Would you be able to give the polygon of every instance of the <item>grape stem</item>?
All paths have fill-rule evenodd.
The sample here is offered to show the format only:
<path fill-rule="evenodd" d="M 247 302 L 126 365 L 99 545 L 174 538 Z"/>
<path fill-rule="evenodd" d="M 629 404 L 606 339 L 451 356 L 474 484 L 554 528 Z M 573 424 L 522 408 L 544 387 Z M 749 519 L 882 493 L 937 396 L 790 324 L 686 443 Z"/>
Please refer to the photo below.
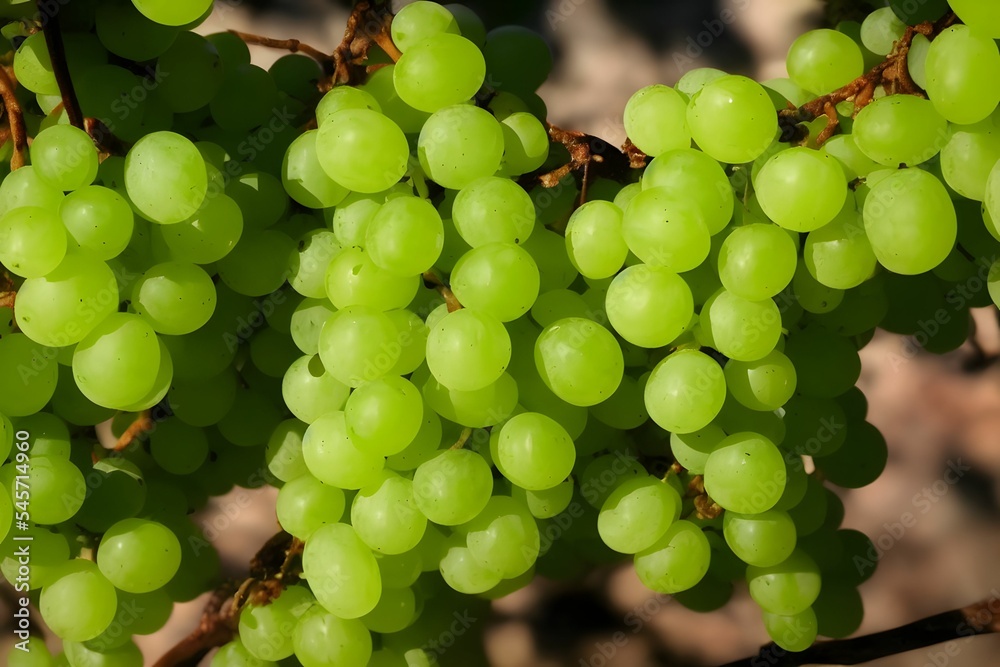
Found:
<path fill-rule="evenodd" d="M 464 308 L 447 284 L 433 271 L 428 271 L 422 275 L 424 282 L 429 286 L 436 289 L 445 301 L 449 313 Z"/>
<path fill-rule="evenodd" d="M 249 45 L 257 45 L 271 48 L 287 50 L 292 53 L 302 53 L 315 59 L 322 65 L 326 66 L 334 61 L 334 57 L 296 39 L 277 39 L 231 29 L 228 32 L 238 37 Z"/>
<path fill-rule="evenodd" d="M 820 642 L 799 653 L 787 652 L 772 643 L 764 646 L 757 655 L 729 663 L 721 667 L 753 667 L 757 665 L 767 665 L 771 667 L 799 667 L 816 664 L 845 665 L 855 665 L 945 642 L 967 643 L 973 636 L 1000 632 L 1000 598 L 995 593 L 990 597 L 968 606 L 928 617 L 900 627 L 851 639 Z"/>
<path fill-rule="evenodd" d="M 816 138 L 817 147 L 826 142 L 839 129 L 839 118 L 836 106 L 844 101 L 853 101 L 852 118 L 872 102 L 877 88 L 882 87 L 890 94 L 905 94 L 926 97 L 925 92 L 913 81 L 908 68 L 908 54 L 914 37 L 919 34 L 931 39 L 956 22 L 957 18 L 953 11 L 936 22 L 927 21 L 915 26 L 908 26 L 903 36 L 895 42 L 892 50 L 883 62 L 877 65 L 868 72 L 835 91 L 817 98 L 797 108 L 793 107 L 778 112 L 782 143 L 803 142 L 809 133 L 800 125 L 826 115 L 827 125 Z"/>
<path fill-rule="evenodd" d="M 10 161 L 10 167 L 12 171 L 25 165 L 25 153 L 27 146 L 27 134 L 24 122 L 23 112 L 15 94 L 15 84 L 6 67 L 0 67 L 0 98 L 3 102 L 4 111 L 8 120 L 10 138 L 13 142 L 13 151 Z"/>
<path fill-rule="evenodd" d="M 195 666 L 213 648 L 229 642 L 236 633 L 240 612 L 247 602 L 257 605 L 266 605 L 279 596 L 286 586 L 296 584 L 301 573 L 301 557 L 305 543 L 281 530 L 266 542 L 250 562 L 248 578 L 238 585 L 236 581 L 227 581 L 216 589 L 206 605 L 198 626 L 187 636 L 154 663 L 153 667 L 168 667 Z"/>
<path fill-rule="evenodd" d="M 36 0 L 40 16 L 44 17 L 42 28 L 47 49 L 50 57 L 52 68 L 62 99 L 62 104 L 70 124 L 82 130 L 84 129 L 84 117 L 70 76 L 60 23 L 59 12 L 52 12 L 44 0 Z"/>
<path fill-rule="evenodd" d="M 122 433 L 112 451 L 119 452 L 129 447 L 136 438 L 147 432 L 152 430 L 154 426 L 154 421 L 151 415 L 151 410 L 147 409 L 140 412 L 126 430 Z"/>

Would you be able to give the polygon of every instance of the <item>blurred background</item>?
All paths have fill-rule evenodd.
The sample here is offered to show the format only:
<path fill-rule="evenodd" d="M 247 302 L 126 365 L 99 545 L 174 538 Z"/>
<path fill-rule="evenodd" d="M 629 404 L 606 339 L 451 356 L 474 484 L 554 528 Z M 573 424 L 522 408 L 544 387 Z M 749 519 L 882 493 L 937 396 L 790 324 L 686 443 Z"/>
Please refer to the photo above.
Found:
<path fill-rule="evenodd" d="M 845 526 L 863 531 L 878 544 L 878 573 L 861 587 L 867 614 L 859 635 L 880 631 L 1000 593 L 1000 514 L 996 482 L 1000 472 L 1000 368 L 973 364 L 979 352 L 970 345 L 941 358 L 921 352 L 914 341 L 882 333 L 862 353 L 864 368 L 860 384 L 870 404 L 869 418 L 884 433 L 891 451 L 887 468 L 880 480 L 862 490 L 839 492 L 846 506 Z M 673 84 L 688 68 L 711 66 L 764 79 L 784 76 L 784 56 L 795 35 L 823 23 L 823 3 L 815 0 L 469 0 L 490 27 L 510 23 L 534 27 L 548 37 L 557 60 L 553 75 L 540 91 L 554 125 L 586 131 L 618 145 L 625 140 L 621 113 L 631 93 L 651 83 Z M 556 583 L 540 579 L 529 587 L 493 604 L 491 616 L 477 620 L 485 630 L 487 656 L 494 667 L 633 667 L 714 665 L 749 655 L 768 640 L 757 609 L 743 588 L 723 610 L 699 615 L 643 588 L 629 565 L 595 571 L 580 581 Z M 350 4 L 317 0 L 218 0 L 214 15 L 198 30 L 204 33 L 235 29 L 281 38 L 295 37 L 327 52 L 340 42 Z M 220 551 L 226 575 L 241 576 L 255 550 L 275 532 L 274 490 L 237 490 L 216 500 L 196 518 Z M 939 646 L 871 663 L 880 667 L 973 667 L 997 664 L 1000 636 L 993 635 L 958 644 L 958 655 L 945 655 Z M 150 664 L 197 625 L 206 596 L 179 606 L 163 631 L 137 640 Z M 975 313 L 979 345 L 987 355 L 1000 354 L 1000 332 L 992 309 Z M 284 52 L 253 46 L 254 63 L 266 67 Z M 912 527 L 901 528 L 900 520 L 908 512 L 916 518 Z M 628 640 L 615 646 L 609 642 L 615 632 L 623 632 Z M 963 472 L 956 478 L 945 474 L 949 467 Z"/>

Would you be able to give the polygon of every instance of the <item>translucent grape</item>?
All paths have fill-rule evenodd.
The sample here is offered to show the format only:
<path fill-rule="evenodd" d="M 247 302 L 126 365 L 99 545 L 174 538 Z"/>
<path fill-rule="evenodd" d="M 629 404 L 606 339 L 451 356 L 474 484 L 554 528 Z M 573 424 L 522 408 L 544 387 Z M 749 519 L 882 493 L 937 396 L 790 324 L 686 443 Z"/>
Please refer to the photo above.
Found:
<path fill-rule="evenodd" d="M 54 125 L 43 130 L 36 135 L 30 147 L 31 162 L 39 176 L 62 191 L 74 190 L 92 183 L 97 175 L 98 165 L 98 154 L 91 137 L 81 129 L 68 125 Z"/>
<path fill-rule="evenodd" d="M 185 0 L 181 2 L 175 2 L 164 0 L 132 0 L 137 9 L 150 19 L 160 24 L 172 26 L 181 26 L 195 21 L 209 10 L 212 4 L 211 0 Z"/>
<path fill-rule="evenodd" d="M 27 37 L 16 51 L 14 55 L 14 73 L 18 82 L 32 92 L 49 95 L 59 95 L 59 88 L 55 78 L 44 34 L 36 33 Z"/>
<path fill-rule="evenodd" d="M 505 579 L 519 576 L 528 571 L 537 559 L 540 547 L 540 536 L 538 526 L 526 506 L 509 496 L 498 495 L 492 497 L 482 512 L 469 523 L 463 526 L 469 551 L 475 560 L 485 568 L 496 572 Z"/>
<path fill-rule="evenodd" d="M 376 266 L 398 276 L 411 276 L 423 273 L 432 267 L 440 256 L 444 240 L 444 230 L 440 215 L 431 203 L 422 198 L 402 196 L 387 201 L 374 215 L 367 228 L 365 240 L 366 252 Z"/>
<path fill-rule="evenodd" d="M 306 545 L 302 559 L 304 573 L 316 598 L 323 607 L 343 619 L 353 619 L 364 615 L 374 608 L 381 594 L 381 581 L 376 560 L 370 549 L 364 544 L 352 527 L 344 524 L 336 523 L 322 526 L 314 531 Z"/>
<path fill-rule="evenodd" d="M 624 212 L 622 227 L 623 236 L 630 250 L 647 265 L 664 267 L 679 274 L 694 269 L 707 258 L 710 247 L 710 235 L 701 212 L 697 206 L 679 193 L 662 187 L 657 187 L 644 190 L 631 200 Z"/>
<path fill-rule="evenodd" d="M 427 519 L 440 525 L 453 526 L 467 522 L 480 513 L 486 505 L 492 493 L 493 481 L 489 466 L 480 455 L 464 449 L 443 451 L 417 468 L 413 477 L 413 491 L 417 506 Z"/>
<path fill-rule="evenodd" d="M 1000 39 L 1000 9 L 989 2 L 982 0 L 950 0 L 949 4 L 966 25 L 995 39 Z"/>
<path fill-rule="evenodd" d="M 701 209 L 704 222 L 710 234 L 716 234 L 728 224 L 733 215 L 734 199 L 733 189 L 720 164 L 709 156 L 695 149 L 686 148 L 665 153 L 652 160 L 643 173 L 642 189 L 663 188 L 682 193 Z"/>
<path fill-rule="evenodd" d="M 540 376 L 551 391 L 568 403 L 585 407 L 599 403 L 611 396 L 620 384 L 624 369 L 624 362 L 620 346 L 609 331 L 595 322 L 582 318 L 566 318 L 549 325 L 536 340 L 534 356 L 536 367 Z"/>
<path fill-rule="evenodd" d="M 864 59 L 860 48 L 848 35 L 834 30 L 823 29 L 810 31 L 797 38 L 790 48 L 786 61 L 790 78 L 801 87 L 818 95 L 827 94 L 861 76 L 864 70 Z"/>
<path fill-rule="evenodd" d="M 713 424 L 710 424 L 704 428 L 684 434 L 674 432 L 670 433 L 670 449 L 676 460 L 690 472 L 696 474 L 702 474 L 709 455 L 725 439 L 726 434 L 720 427 Z"/>
<path fill-rule="evenodd" d="M 684 280 L 666 268 L 644 265 L 637 265 L 627 268 L 616 276 L 608 289 L 605 303 L 609 321 L 616 332 L 630 343 L 649 348 L 663 347 L 678 337 L 688 326 L 694 313 L 694 307 L 690 289 Z"/>
<path fill-rule="evenodd" d="M 566 238 L 567 252 L 574 265 L 586 278 L 601 279 L 614 276 L 622 266 L 628 253 L 628 248 L 622 232 L 622 211 L 612 203 L 601 201 L 591 201 L 578 208 L 571 217 L 566 228 Z"/>
<path fill-rule="evenodd" d="M 776 226 L 768 224 L 755 223 L 736 228 L 722 243 L 718 258 L 719 276 L 725 289 L 742 298 L 752 301 L 761 301 L 775 296 L 789 284 L 794 276 L 797 259 L 797 248 L 787 232 Z"/>
<path fill-rule="evenodd" d="M 642 582 L 650 589 L 663 594 L 673 594 L 690 589 L 703 579 L 709 567 L 711 552 L 709 542 L 700 528 L 690 521 L 675 521 L 657 542 L 647 549 L 636 554 L 634 559 L 636 572 Z"/>
<path fill-rule="evenodd" d="M 158 92 L 175 113 L 191 112 L 209 103 L 218 91 L 223 81 L 224 73 L 222 59 L 216 46 L 203 37 L 192 32 L 182 31 L 177 36 L 174 42 L 158 59 L 158 67 L 166 74 L 159 83 Z"/>
<path fill-rule="evenodd" d="M 821 586 L 819 569 L 813 559 L 800 550 L 796 550 L 785 560 L 777 565 L 765 567 L 749 566 L 747 570 L 747 579 L 751 596 L 765 611 L 786 616 L 798 614 L 808 609 L 818 596 Z"/>
<path fill-rule="evenodd" d="M 330 178 L 349 190 L 365 193 L 381 192 L 394 184 L 406 173 L 409 150 L 405 136 L 399 126 L 382 114 L 370 109 L 354 109 L 350 108 L 335 112 L 319 130 L 316 139 L 316 154 L 323 169 Z"/>
<path fill-rule="evenodd" d="M 193 262 L 199 264 L 208 264 L 220 260 L 231 252 L 243 235 L 243 215 L 239 207 L 233 199 L 223 194 L 219 194 L 207 199 L 202 207 L 190 217 L 177 224 L 157 227 L 152 232 L 160 235 L 176 260 Z"/>
<path fill-rule="evenodd" d="M 59 215 L 69 235 L 69 243 L 88 250 L 104 261 L 117 256 L 126 248 L 132 236 L 134 225 L 134 217 L 127 201 L 112 189 L 99 186 L 85 186 L 67 195 L 60 205 Z"/>
<path fill-rule="evenodd" d="M 634 554 L 652 547 L 663 535 L 680 513 L 680 498 L 676 491 L 664 482 L 654 477 L 646 476 L 627 479 L 614 489 L 602 505 L 597 524 L 601 539 L 609 548 L 621 553 Z"/>
<path fill-rule="evenodd" d="M 690 147 L 691 136 L 687 124 L 687 104 L 685 99 L 672 88 L 662 85 L 652 85 L 641 89 L 632 95 L 626 106 L 624 116 L 624 124 L 627 135 L 637 147 L 649 156 L 655 157 L 672 150 Z"/>
<path fill-rule="evenodd" d="M 338 522 L 344 513 L 345 505 L 345 496 L 342 490 L 336 486 L 325 484 L 308 473 L 288 481 L 278 492 L 276 507 L 277 517 L 283 529 L 302 540 L 308 540 L 315 530 L 324 525 Z"/>
<path fill-rule="evenodd" d="M 730 435 L 710 454 L 706 463 L 704 476 L 706 492 L 723 508 L 743 514 L 756 514 L 772 508 L 781 496 L 785 486 L 786 477 L 785 466 L 781 453 L 773 443 L 760 434 L 747 432 Z"/>
<path fill-rule="evenodd" d="M 680 350 L 668 356 L 655 367 L 646 383 L 644 401 L 650 416 L 659 426 L 671 432 L 688 433 L 704 428 L 715 418 L 725 401 L 726 387 L 723 371 L 713 359 L 703 353 L 693 350 Z"/>
<path fill-rule="evenodd" d="M 767 299 L 759 301 L 749 301 L 723 289 L 710 299 L 701 310 L 701 328 L 709 335 L 714 347 L 725 356 L 742 361 L 753 361 L 762 358 L 775 348 L 780 337 L 782 325 L 780 313 L 774 301 Z"/>
<path fill-rule="evenodd" d="M 320 127 L 336 112 L 346 109 L 369 109 L 381 113 L 381 108 L 377 100 L 368 92 L 362 89 L 351 86 L 342 85 L 333 88 L 323 96 L 317 105 L 316 112 L 317 123 Z M 394 21 L 398 21 L 398 14 Z"/>
<path fill-rule="evenodd" d="M 457 298 L 465 307 L 488 313 L 503 322 L 512 321 L 522 316 L 531 307 L 538 295 L 540 283 L 539 271 L 532 256 L 519 246 L 508 243 L 492 243 L 469 250 L 456 264 L 450 278 L 451 288 Z"/>
<path fill-rule="evenodd" d="M 95 637 L 105 630 L 114 618 L 117 604 L 114 586 L 102 575 L 95 563 L 82 559 L 73 559 L 58 568 L 54 573 L 53 579 L 42 591 L 39 607 L 47 626 L 60 638 L 67 641 L 86 641 Z M 88 614 L 79 614 L 79 604 L 82 599 L 87 601 Z"/>
<path fill-rule="evenodd" d="M 534 228 L 535 218 L 535 209 L 530 197 L 518 184 L 508 179 L 490 176 L 474 181 L 462 188 L 455 199 L 452 211 L 455 227 L 462 239 L 473 248 L 495 242 L 520 244 L 527 240 Z"/>
<path fill-rule="evenodd" d="M 402 100 L 414 108 L 427 112 L 434 112 L 446 107 L 463 102 L 474 96 L 482 85 L 486 75 L 486 63 L 482 53 L 471 41 L 459 35 L 442 32 L 419 40 L 409 46 L 396 64 L 393 75 L 396 92 Z"/>
<path fill-rule="evenodd" d="M 865 229 L 873 250 L 880 263 L 888 269 L 897 273 L 912 275 L 929 271 L 945 260 L 956 240 L 957 226 L 955 209 L 945 188 L 933 175 L 918 169 L 908 169 L 895 172 L 873 187 L 864 205 L 864 219 Z"/>
<path fill-rule="evenodd" d="M 501 172 L 505 175 L 519 175 L 531 172 L 541 167 L 549 156 L 549 137 L 546 129 L 540 120 L 530 113 L 524 112 L 516 112 L 500 119 L 504 140 L 504 154 L 501 165 Z"/>
<path fill-rule="evenodd" d="M 931 102 L 909 95 L 890 95 L 876 100 L 864 108 L 855 119 L 853 134 L 857 147 L 872 160 L 886 166 L 897 167 L 901 165 L 915 166 L 933 158 L 947 142 L 948 135 L 947 122 L 935 109 Z"/>
<path fill-rule="evenodd" d="M 332 178 L 322 169 L 317 150 L 318 130 L 310 130 L 297 137 L 288 148 L 283 159 L 281 176 L 284 188 L 295 201 L 309 208 L 325 208 L 335 206 L 343 201 L 350 191 Z"/>
<path fill-rule="evenodd" d="M 455 533 L 447 542 L 440 560 L 439 566 L 442 578 L 452 589 L 468 595 L 484 593 L 500 584 L 501 580 L 500 574 L 484 566 L 474 558 L 461 535 Z"/>
<path fill-rule="evenodd" d="M 388 456 L 401 452 L 410 444 L 419 431 L 423 421 L 424 406 L 420 391 L 408 380 L 397 376 L 389 376 L 361 385 L 351 394 L 344 409 L 346 422 L 351 440 L 356 446 Z"/>
<path fill-rule="evenodd" d="M 728 390 L 741 404 L 753 410 L 772 411 L 781 407 L 792 397 L 797 385 L 796 368 L 790 359 L 781 352 L 775 350 L 759 360 L 750 362 L 731 360 L 726 364 L 724 371 Z"/>
<path fill-rule="evenodd" d="M 404 52 L 419 41 L 429 37 L 443 33 L 460 34 L 459 26 L 449 9 L 434 2 L 420 1 L 408 5 L 399 11 L 393 19 L 391 33 L 393 41 L 400 50 Z"/>
<path fill-rule="evenodd" d="M 15 274 L 27 278 L 39 278 L 52 272 L 62 261 L 65 256 L 67 247 L 67 235 L 58 215 L 54 211 L 29 205 L 9 210 L 0 220 L 0 261 Z"/>
<path fill-rule="evenodd" d="M 761 170 L 754 183 L 760 206 L 769 218 L 781 226 L 794 231 L 807 232 L 819 228 L 831 221 L 841 210 L 847 196 L 847 183 L 843 172 L 836 160 L 830 155 L 804 147 L 796 147 L 780 152 L 770 158 Z"/>
<path fill-rule="evenodd" d="M 140 519 L 126 519 L 115 524 L 108 529 L 103 537 L 97 559 L 98 566 L 105 577 L 121 590 L 132 593 L 147 593 L 163 587 L 177 572 L 181 558 L 180 545 L 177 538 L 169 528 L 157 522 Z"/>
<path fill-rule="evenodd" d="M 688 107 L 687 118 L 693 139 L 703 151 L 720 162 L 733 163 L 743 163 L 752 161 L 766 150 L 777 134 L 777 118 L 771 101 L 763 87 L 750 79 L 735 75 L 728 75 L 717 79 L 706 85 L 693 98 Z"/>
<path fill-rule="evenodd" d="M 391 471 L 383 471 L 377 480 L 359 490 L 353 501 L 351 509 L 351 523 L 361 540 L 375 551 L 391 555 L 405 553 L 416 547 L 422 538 L 427 525 L 427 518 L 420 511 L 415 500 L 413 482 Z"/>
<path fill-rule="evenodd" d="M 458 105 L 444 108 L 434 113 L 422 127 L 418 142 L 418 154 L 420 165 L 428 177 L 444 187 L 459 190 L 468 186 L 478 179 L 494 174 L 499 168 L 504 148 L 504 138 L 500 123 L 487 111 L 470 105 Z"/>
<path fill-rule="evenodd" d="M 565 480 L 571 471 L 576 459 L 576 451 L 572 439 L 562 426 L 550 417 L 535 412 L 524 412 L 510 419 L 501 428 L 497 445 L 497 462 L 502 468 L 505 476 L 518 486 L 531 491 L 541 491 L 555 487 Z"/>
<path fill-rule="evenodd" d="M 216 290 L 210 276 L 197 265 L 174 262 L 152 266 L 133 286 L 131 298 L 135 312 L 147 320 L 158 333 L 180 335 L 192 332 L 204 326 L 212 316 L 216 303 Z"/>
<path fill-rule="evenodd" d="M 771 567 L 784 561 L 792 554 L 796 545 L 796 534 L 794 524 L 787 513 L 775 510 L 770 510 L 758 514 L 746 515 L 730 512 L 724 513 L 724 533 L 727 544 L 739 558 L 750 565 L 761 567 Z"/>
<path fill-rule="evenodd" d="M 376 453 L 355 446 L 350 439 L 343 412 L 330 412 L 310 424 L 303 438 L 302 448 L 304 461 L 311 474 L 322 482 L 345 489 L 359 489 L 374 482 L 385 465 L 385 459 Z"/>
<path fill-rule="evenodd" d="M 945 29 L 931 43 L 925 62 L 925 71 L 928 96 L 937 111 L 951 123 L 970 124 L 984 120 L 995 111 L 1000 100 L 1000 52 L 994 40 L 965 25 L 956 25 Z"/>
<path fill-rule="evenodd" d="M 487 313 L 466 308 L 450 313 L 431 330 L 427 344 L 427 366 L 436 379 L 450 389 L 461 391 L 473 391 L 482 389 L 496 381 L 506 369 L 511 357 L 511 345 L 509 336 L 501 323 L 495 318 Z"/>
<path fill-rule="evenodd" d="M 162 224 L 180 223 L 194 214 L 204 201 L 207 190 L 207 173 L 204 160 L 194 144 L 180 135 L 172 132 L 154 132 L 143 137 L 129 151 L 125 159 L 125 184 L 130 200 L 145 217 Z"/>
<path fill-rule="evenodd" d="M 326 273 L 326 293 L 333 305 L 338 308 L 356 305 L 363 305 L 385 311 L 405 307 L 410 303 L 418 290 L 420 279 L 418 275 L 398 276 L 383 269 L 376 265 L 365 251 L 356 247 L 346 247 L 335 255 L 328 265 Z"/>

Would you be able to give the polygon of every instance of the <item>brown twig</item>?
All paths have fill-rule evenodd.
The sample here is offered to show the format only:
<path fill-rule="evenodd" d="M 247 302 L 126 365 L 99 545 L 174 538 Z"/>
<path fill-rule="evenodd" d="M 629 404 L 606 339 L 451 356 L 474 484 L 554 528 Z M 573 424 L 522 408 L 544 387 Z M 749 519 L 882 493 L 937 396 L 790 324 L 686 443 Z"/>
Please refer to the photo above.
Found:
<path fill-rule="evenodd" d="M 102 158 L 112 155 L 123 156 L 128 152 L 130 145 L 113 134 L 111 130 L 100 120 L 95 118 L 88 117 L 84 119 L 84 128 L 91 137 L 101 154 Z"/>
<path fill-rule="evenodd" d="M 854 101 L 852 116 L 856 115 L 874 100 L 876 89 L 882 87 L 890 94 L 905 94 L 926 97 L 925 92 L 913 81 L 908 68 L 908 54 L 915 35 L 920 34 L 932 39 L 943 30 L 957 21 L 955 13 L 951 12 L 934 24 L 929 21 L 913 26 L 908 26 L 905 33 L 894 45 L 893 49 L 884 60 L 868 72 L 835 91 L 817 98 L 797 108 L 778 111 L 782 142 L 801 142 L 807 137 L 800 124 L 814 120 L 822 116 L 827 116 L 827 125 L 816 138 L 817 145 L 821 145 L 835 133 L 840 126 L 836 106 L 844 101 Z"/>
<path fill-rule="evenodd" d="M 11 170 L 16 170 L 25 164 L 25 153 L 27 146 L 27 134 L 24 122 L 23 112 L 15 94 L 16 85 L 7 72 L 6 68 L 0 67 L 0 98 L 3 102 L 4 110 L 8 120 L 9 132 L 13 142 L 13 152 L 10 162 Z"/>
<path fill-rule="evenodd" d="M 236 631 L 240 611 L 247 602 L 257 605 L 265 605 L 279 596 L 284 588 L 297 582 L 301 571 L 300 557 L 305 544 L 282 530 L 268 540 L 255 555 L 250 564 L 250 576 L 239 585 L 234 581 L 226 582 L 215 591 L 204 609 L 199 626 L 154 663 L 153 667 L 174 667 L 195 665 L 213 648 L 224 644 L 232 639 Z"/>
<path fill-rule="evenodd" d="M 897 628 L 852 639 L 820 642 L 800 653 L 790 653 L 772 644 L 765 645 L 757 655 L 723 665 L 723 667 L 753 667 L 757 665 L 767 665 L 771 667 L 799 667 L 816 664 L 855 665 L 948 641 L 968 641 L 975 635 L 1000 632 L 1000 618 L 996 615 L 1000 610 L 1000 599 L 996 595 L 967 607 L 950 611 L 923 619 Z"/>
<path fill-rule="evenodd" d="M 428 271 L 423 274 L 423 278 L 426 284 L 436 289 L 444 299 L 449 313 L 464 308 L 447 284 L 433 271 Z"/>
<path fill-rule="evenodd" d="M 302 53 L 313 58 L 322 64 L 330 63 L 334 56 L 326 54 L 315 48 L 296 39 L 277 39 L 231 29 L 228 32 L 238 37 L 249 45 L 257 45 L 271 48 L 287 50 L 293 53 Z"/>
<path fill-rule="evenodd" d="M 337 85 L 352 85 L 364 79 L 370 71 L 367 65 L 368 54 L 373 44 L 378 46 L 396 63 L 402 55 L 393 42 L 391 36 L 392 13 L 384 3 L 362 1 L 356 4 L 348 20 L 343 38 L 332 54 L 334 72 L 328 79 L 320 84 L 321 90 L 325 91 Z"/>
<path fill-rule="evenodd" d="M 53 71 L 62 99 L 62 103 L 70 124 L 80 129 L 84 129 L 84 117 L 70 76 L 60 24 L 60 14 L 49 10 L 44 0 L 37 0 L 37 6 L 40 14 L 46 18 L 42 28 Z"/>
<path fill-rule="evenodd" d="M 113 450 L 116 451 L 121 451 L 129 447 L 137 437 L 153 429 L 154 425 L 150 410 L 144 410 L 138 414 L 136 418 L 122 434 L 119 438 Z"/>

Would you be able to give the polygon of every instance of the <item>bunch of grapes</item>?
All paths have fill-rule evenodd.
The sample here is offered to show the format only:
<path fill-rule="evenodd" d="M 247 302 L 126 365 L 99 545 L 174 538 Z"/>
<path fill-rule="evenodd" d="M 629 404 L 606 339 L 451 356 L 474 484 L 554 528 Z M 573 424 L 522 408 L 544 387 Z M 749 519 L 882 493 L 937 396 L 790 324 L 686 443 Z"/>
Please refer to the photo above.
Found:
<path fill-rule="evenodd" d="M 868 421 L 858 352 L 879 328 L 916 337 L 927 351 L 953 351 L 970 336 L 970 310 L 1000 300 L 1000 11 L 992 0 L 952 0 L 953 15 L 911 28 L 896 6 L 877 9 L 863 22 L 805 33 L 788 52 L 788 77 L 762 83 L 706 67 L 636 93 L 625 108 L 624 127 L 649 164 L 619 179 L 575 173 L 535 91 L 549 75 L 552 57 L 540 36 L 515 26 L 488 30 L 467 7 L 420 1 L 406 6 L 367 53 L 368 75 L 344 84 L 326 63 L 295 53 L 262 70 L 238 35 L 191 32 L 211 12 L 211 0 L 71 2 L 60 10 L 61 42 L 85 126 L 74 120 L 43 31 L 6 30 L 30 147 L 26 166 L 11 134 L 0 151 L 15 160 L 0 184 L 0 259 L 11 299 L 0 315 L 0 564 L 4 578 L 28 595 L 65 649 L 53 658 L 37 638 L 9 655 L 8 665 L 139 666 L 143 659 L 132 637 L 162 628 L 174 606 L 220 585 L 220 559 L 190 514 L 234 487 L 278 486 L 277 523 L 293 540 L 276 586 L 251 586 L 227 605 L 239 637 L 217 651 L 212 666 L 391 667 L 483 663 L 473 621 L 487 603 L 544 577 L 575 578 L 593 566 L 631 559 L 642 583 L 696 611 L 720 609 L 744 580 L 774 642 L 791 651 L 857 631 L 864 613 L 856 587 L 873 573 L 869 538 L 841 526 L 845 507 L 830 486 L 857 489 L 876 480 L 887 462 L 886 440 Z M 885 58 L 898 66 L 896 78 L 858 78 Z M 23 537 L 33 538 L 30 578 L 18 569 Z M 94 426 L 107 422 L 120 448 L 98 440 Z M 31 16 L 32 4 L 8 3 L 4 15 Z"/>

